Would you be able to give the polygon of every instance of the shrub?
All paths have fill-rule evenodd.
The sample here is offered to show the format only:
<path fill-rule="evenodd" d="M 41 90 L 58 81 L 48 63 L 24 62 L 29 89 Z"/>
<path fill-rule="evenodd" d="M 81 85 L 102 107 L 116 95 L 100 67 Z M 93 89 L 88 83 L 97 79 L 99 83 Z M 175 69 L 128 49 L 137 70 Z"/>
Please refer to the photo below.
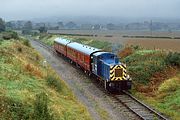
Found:
<path fill-rule="evenodd" d="M 50 114 L 48 107 L 48 98 L 46 94 L 45 93 L 41 93 L 36 95 L 36 99 L 34 105 L 34 116 L 36 120 L 53 120 L 53 115 Z"/>
<path fill-rule="evenodd" d="M 119 54 L 120 58 L 124 58 L 132 54 L 133 52 L 132 48 L 131 47 L 127 47 L 123 49 Z"/>
<path fill-rule="evenodd" d="M 0 110 L 2 114 L 0 115 L 0 119 L 10 119 L 23 120 L 27 119 L 26 120 L 31 118 L 33 114 L 33 112 L 30 105 L 24 104 L 20 101 L 15 101 L 14 99 L 5 97 L 6 96 L 0 96 L 0 100 L 1 102 L 0 106 Z"/>
<path fill-rule="evenodd" d="M 22 29 L 22 34 L 27 35 L 28 35 L 32 34 L 32 31 L 30 30 L 24 29 L 23 31 Z"/>
<path fill-rule="evenodd" d="M 174 52 L 176 53 L 171 52 L 169 53 L 168 54 L 165 60 L 167 64 L 175 66 L 180 66 L 180 53 Z"/>
<path fill-rule="evenodd" d="M 22 48 L 20 47 L 17 48 L 18 52 L 22 52 Z"/>
<path fill-rule="evenodd" d="M 158 90 L 160 92 L 171 92 L 172 90 L 172 92 L 177 90 L 180 86 L 180 80 L 177 78 L 171 78 L 173 79 L 169 79 L 165 81 L 164 81 L 163 85 L 162 83 Z"/>
<path fill-rule="evenodd" d="M 59 92 L 63 89 L 62 88 L 61 83 L 59 79 L 51 75 L 48 75 L 46 79 L 47 81 L 48 86 L 53 87 Z"/>
<path fill-rule="evenodd" d="M 136 50 L 139 50 L 140 48 L 140 46 L 138 45 L 132 47 Z"/>
<path fill-rule="evenodd" d="M 31 47 L 31 45 L 29 41 L 30 40 L 23 40 L 23 44 L 29 47 Z"/>
<path fill-rule="evenodd" d="M 6 40 L 13 39 L 19 39 L 19 37 L 17 33 L 13 31 L 7 31 L 9 32 L 4 32 L 2 36 L 2 38 Z"/>
<path fill-rule="evenodd" d="M 133 79 L 133 80 L 138 82 L 141 83 L 145 84 L 149 83 L 150 79 L 153 75 L 155 73 L 162 70 L 166 67 L 166 65 L 164 61 L 165 56 L 163 55 L 165 54 L 157 51 L 149 52 L 151 51 L 142 50 L 144 51 L 140 50 L 142 51 L 137 51 L 131 55 L 130 55 L 123 59 L 123 63 L 124 62 L 128 65 L 127 70 L 128 68 L 129 73 Z"/>

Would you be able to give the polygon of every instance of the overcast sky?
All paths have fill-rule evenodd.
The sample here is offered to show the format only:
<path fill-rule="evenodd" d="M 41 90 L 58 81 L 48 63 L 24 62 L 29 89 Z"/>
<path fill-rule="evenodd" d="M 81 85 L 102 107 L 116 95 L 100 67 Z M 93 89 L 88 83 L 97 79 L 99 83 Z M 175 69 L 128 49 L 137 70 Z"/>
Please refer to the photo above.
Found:
<path fill-rule="evenodd" d="M 111 16 L 115 17 L 136 18 L 150 17 L 177 19 L 175 18 L 180 18 L 180 0 L 0 0 L 0 17 L 1 17 L 6 20 L 21 19 L 26 19 L 39 18 L 55 16 L 103 16 L 107 17 Z"/>

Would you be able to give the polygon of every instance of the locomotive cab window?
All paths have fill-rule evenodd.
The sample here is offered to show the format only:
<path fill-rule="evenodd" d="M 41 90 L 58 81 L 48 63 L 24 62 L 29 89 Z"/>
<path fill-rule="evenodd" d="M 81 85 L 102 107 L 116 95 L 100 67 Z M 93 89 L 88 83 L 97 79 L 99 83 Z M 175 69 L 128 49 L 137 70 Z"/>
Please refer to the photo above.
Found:
<path fill-rule="evenodd" d="M 115 70 L 115 77 L 122 77 L 123 75 L 123 69 L 122 68 L 118 69 L 120 68 L 116 69 Z"/>
<path fill-rule="evenodd" d="M 114 56 L 111 56 L 111 58 L 114 58 Z"/>

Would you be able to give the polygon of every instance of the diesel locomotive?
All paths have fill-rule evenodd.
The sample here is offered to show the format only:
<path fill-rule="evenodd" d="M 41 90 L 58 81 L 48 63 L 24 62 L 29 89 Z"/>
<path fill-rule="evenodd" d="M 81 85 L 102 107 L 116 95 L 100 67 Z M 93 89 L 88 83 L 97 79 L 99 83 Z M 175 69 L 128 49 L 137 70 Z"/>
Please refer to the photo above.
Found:
<path fill-rule="evenodd" d="M 61 38 L 56 38 L 54 42 L 54 48 L 56 52 L 62 55 L 78 66 L 82 68 L 86 74 L 95 76 L 104 84 L 104 88 L 109 91 L 118 91 L 131 89 L 132 82 L 126 70 L 126 65 L 120 62 L 118 57 L 115 54 L 108 52 L 103 51 L 103 50 L 92 47 L 75 42 L 73 42 L 67 39 Z"/>

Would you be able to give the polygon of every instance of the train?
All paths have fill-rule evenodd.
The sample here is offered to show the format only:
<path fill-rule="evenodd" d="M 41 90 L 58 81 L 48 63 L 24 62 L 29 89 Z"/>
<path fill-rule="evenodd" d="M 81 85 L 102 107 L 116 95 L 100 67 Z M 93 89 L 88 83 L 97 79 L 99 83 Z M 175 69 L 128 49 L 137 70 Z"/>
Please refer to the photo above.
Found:
<path fill-rule="evenodd" d="M 54 41 L 53 47 L 55 51 L 59 54 L 60 54 L 66 58 L 72 63 L 81 68 L 84 72 L 90 76 L 94 76 L 103 83 L 103 87 L 107 90 L 112 92 L 113 91 L 118 91 L 127 90 L 131 89 L 132 83 L 132 81 L 129 75 L 128 75 L 126 66 L 124 63 L 120 62 L 120 59 L 113 53 L 105 51 L 101 49 L 96 48 L 86 45 L 75 42 L 72 41 L 64 38 L 56 38 Z"/>

